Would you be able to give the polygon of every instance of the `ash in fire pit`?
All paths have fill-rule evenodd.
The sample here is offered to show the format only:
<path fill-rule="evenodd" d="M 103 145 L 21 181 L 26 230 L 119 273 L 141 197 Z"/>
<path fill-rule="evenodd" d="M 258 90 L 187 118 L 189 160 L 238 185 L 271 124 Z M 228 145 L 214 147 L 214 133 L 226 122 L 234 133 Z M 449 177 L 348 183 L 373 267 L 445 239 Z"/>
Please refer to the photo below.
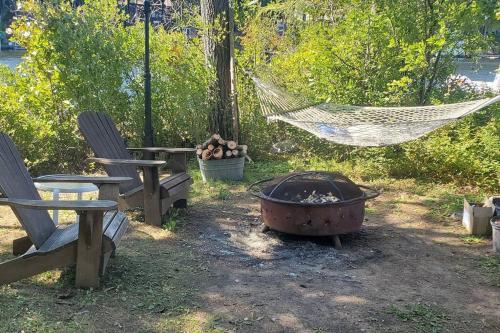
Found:
<path fill-rule="evenodd" d="M 339 201 L 340 199 L 335 196 L 330 192 L 326 194 L 319 194 L 314 190 L 307 198 L 303 199 L 303 198 L 299 193 L 295 198 L 295 202 L 306 203 L 315 203 L 313 204 L 322 203 L 331 203 Z"/>
<path fill-rule="evenodd" d="M 351 233 L 359 230 L 364 219 L 365 201 L 379 195 L 376 191 L 361 185 L 357 185 L 342 174 L 336 173 L 309 171 L 310 172 L 295 173 L 282 177 L 270 179 L 252 184 L 250 188 L 251 193 L 261 199 L 261 213 L 264 224 L 271 229 L 291 234 L 313 236 L 333 236 L 336 247 L 340 247 L 339 234 Z"/>

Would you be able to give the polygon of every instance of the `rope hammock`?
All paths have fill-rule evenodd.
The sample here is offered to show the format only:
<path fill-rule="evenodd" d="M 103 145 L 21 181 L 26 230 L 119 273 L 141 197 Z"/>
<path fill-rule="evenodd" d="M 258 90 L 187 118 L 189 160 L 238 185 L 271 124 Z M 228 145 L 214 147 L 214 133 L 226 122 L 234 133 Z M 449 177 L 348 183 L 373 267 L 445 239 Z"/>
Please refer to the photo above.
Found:
<path fill-rule="evenodd" d="M 313 104 L 302 96 L 294 95 L 270 83 L 262 81 L 254 77 L 253 80 L 255 84 L 263 115 L 270 121 L 282 121 L 309 132 L 316 136 L 336 143 L 357 146 L 382 146 L 398 144 L 416 139 L 436 129 L 476 111 L 500 101 L 500 95 L 490 98 L 461 103 L 430 106 L 406 107 L 371 107 L 333 104 L 329 103 Z"/>

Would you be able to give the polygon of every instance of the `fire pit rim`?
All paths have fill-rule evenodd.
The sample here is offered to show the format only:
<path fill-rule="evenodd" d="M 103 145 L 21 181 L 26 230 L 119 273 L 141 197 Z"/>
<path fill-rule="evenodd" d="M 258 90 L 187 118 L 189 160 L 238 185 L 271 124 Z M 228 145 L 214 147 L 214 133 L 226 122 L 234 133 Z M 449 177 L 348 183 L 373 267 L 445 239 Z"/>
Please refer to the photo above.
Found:
<path fill-rule="evenodd" d="M 268 195 L 263 194 L 261 190 L 255 192 L 254 189 L 257 185 L 276 179 L 276 177 L 273 177 L 255 182 L 248 186 L 247 190 L 251 193 L 250 194 L 261 199 L 281 204 L 289 205 L 293 206 L 316 207 L 321 207 L 338 206 L 356 203 L 362 201 L 373 199 L 380 195 L 378 191 L 369 186 L 358 184 L 352 183 L 361 189 L 364 189 L 368 191 L 362 191 L 362 195 L 358 197 L 350 199 L 345 200 L 341 200 L 333 202 L 318 203 L 304 202 L 297 202 L 286 200 L 279 199 Z M 301 176 L 311 174 L 320 174 L 324 175 L 333 173 L 321 171 L 308 171 L 306 172 L 298 173 L 297 176 Z M 337 172 L 332 174 L 338 174 Z"/>

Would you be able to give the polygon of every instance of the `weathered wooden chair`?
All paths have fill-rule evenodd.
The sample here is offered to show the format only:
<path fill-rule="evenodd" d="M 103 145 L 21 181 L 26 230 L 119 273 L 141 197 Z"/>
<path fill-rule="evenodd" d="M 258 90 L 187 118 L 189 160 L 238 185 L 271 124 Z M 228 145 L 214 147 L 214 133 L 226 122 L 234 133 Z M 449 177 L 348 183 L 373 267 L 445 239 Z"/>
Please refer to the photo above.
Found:
<path fill-rule="evenodd" d="M 89 160 L 103 165 L 109 176 L 126 177 L 132 178 L 131 182 L 120 185 L 120 208 L 144 207 L 145 223 L 158 226 L 162 224 L 162 215 L 167 213 L 171 206 L 182 208 L 186 207 L 189 188 L 193 181 L 187 173 L 186 153 L 193 153 L 196 149 L 186 148 L 165 148 L 161 147 L 139 148 L 127 148 L 111 118 L 102 112 L 82 112 L 78 117 L 78 126 L 85 139 L 93 151 L 95 158 L 89 158 Z M 149 158 L 161 153 L 171 155 L 170 168 L 172 174 L 160 180 L 159 173 L 159 168 L 166 165 L 166 161 L 144 159 L 140 160 L 134 160 L 129 151 L 142 152 L 144 157 Z M 137 170 L 138 166 L 143 169 L 143 182 Z"/>
<path fill-rule="evenodd" d="M 128 225 L 128 221 L 125 215 L 117 210 L 117 202 L 109 199 L 117 200 L 119 184 L 130 180 L 129 178 L 72 176 L 47 176 L 34 179 L 38 182 L 81 182 L 93 183 L 99 187 L 99 200 L 55 201 L 42 200 L 12 140 L 5 133 L 0 133 L 0 184 L 2 196 L 0 204 L 10 206 L 26 232 L 27 236 L 13 241 L 13 253 L 18 257 L 0 264 L 0 285 L 12 282 L 50 270 L 67 266 L 76 263 L 76 276 L 75 283 L 76 287 L 95 288 L 99 286 L 99 276 L 103 274 L 110 257 L 114 252 Z M 51 209 L 74 210 L 79 214 L 77 222 L 66 227 L 55 226 L 47 211 Z"/>

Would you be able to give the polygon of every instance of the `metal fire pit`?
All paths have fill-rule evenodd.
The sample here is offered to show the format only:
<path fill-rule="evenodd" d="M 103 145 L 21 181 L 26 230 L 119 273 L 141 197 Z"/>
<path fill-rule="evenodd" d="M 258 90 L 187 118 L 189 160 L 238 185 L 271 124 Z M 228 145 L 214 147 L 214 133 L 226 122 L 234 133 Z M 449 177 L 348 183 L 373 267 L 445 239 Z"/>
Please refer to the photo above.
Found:
<path fill-rule="evenodd" d="M 374 198 L 380 194 L 367 186 L 357 185 L 340 173 L 309 171 L 289 174 L 285 176 L 256 182 L 249 187 L 250 192 L 261 199 L 261 213 L 264 224 L 269 228 L 289 234 L 313 236 L 334 236 L 354 232 L 359 230 L 364 219 L 365 201 Z M 336 245 L 341 246 L 338 237 L 334 237 Z"/>

